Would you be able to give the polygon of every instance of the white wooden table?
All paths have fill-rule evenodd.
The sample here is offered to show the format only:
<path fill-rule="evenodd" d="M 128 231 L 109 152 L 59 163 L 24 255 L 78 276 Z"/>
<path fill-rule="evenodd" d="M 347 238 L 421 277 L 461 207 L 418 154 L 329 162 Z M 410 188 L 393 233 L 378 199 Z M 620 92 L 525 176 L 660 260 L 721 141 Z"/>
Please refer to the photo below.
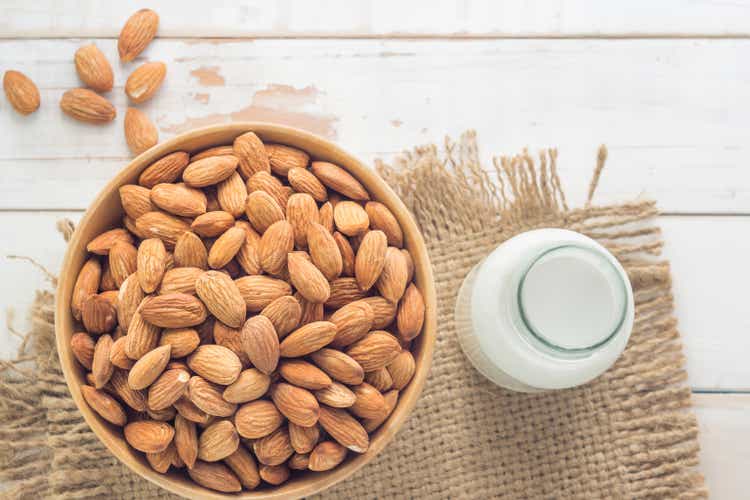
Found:
<path fill-rule="evenodd" d="M 673 264 L 675 298 L 701 430 L 701 469 L 715 498 L 737 498 L 747 494 L 750 459 L 750 320 L 746 283 L 750 281 L 750 182 L 748 132 L 750 100 L 750 3 L 678 0 L 614 2 L 563 0 L 554 1 L 435 0 L 415 2 L 375 0 L 192 2 L 150 1 L 161 17 L 159 36 L 139 59 L 163 60 L 168 66 L 167 82 L 155 99 L 142 107 L 158 124 L 162 139 L 193 127 L 232 120 L 275 120 L 305 128 L 334 140 L 365 160 L 389 158 L 403 149 L 476 128 L 484 154 L 516 152 L 523 147 L 559 146 L 562 179 L 573 202 L 583 200 L 598 143 L 607 143 L 611 154 L 596 198 L 603 203 L 643 195 L 659 200 L 667 257 Z M 143 3 L 40 0 L 1 0 L 0 5 L 0 71 L 17 68 L 32 77 L 41 89 L 42 109 L 28 118 L 17 116 L 5 99 L 0 99 L 0 253 L 31 256 L 54 272 L 59 270 L 65 245 L 53 227 L 59 217 L 77 219 L 100 188 L 130 158 L 121 132 L 126 99 L 121 87 L 134 65 L 119 65 L 115 41 L 124 20 Z M 76 48 L 93 40 L 113 62 L 117 87 L 108 95 L 118 108 L 117 122 L 100 127 L 77 123 L 62 115 L 57 105 L 64 90 L 79 85 L 72 61 Z M 23 312 L 45 277 L 25 262 L 1 259 L 0 316 L 8 307 Z M 0 329 L 0 356 L 10 356 L 18 342 L 5 328 Z M 21 331 L 29 324 L 18 313 L 11 323 Z"/>

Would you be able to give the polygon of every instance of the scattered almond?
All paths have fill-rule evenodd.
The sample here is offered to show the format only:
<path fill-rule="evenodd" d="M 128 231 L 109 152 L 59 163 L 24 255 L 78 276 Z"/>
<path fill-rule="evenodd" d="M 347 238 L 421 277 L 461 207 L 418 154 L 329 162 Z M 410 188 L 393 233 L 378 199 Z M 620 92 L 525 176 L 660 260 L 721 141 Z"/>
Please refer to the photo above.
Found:
<path fill-rule="evenodd" d="M 143 51 L 154 37 L 158 28 L 159 21 L 159 17 L 153 10 L 147 9 L 140 9 L 129 18 L 121 30 L 118 40 L 118 50 L 120 58 L 122 62 L 127 62 L 131 61 Z"/>
<path fill-rule="evenodd" d="M 13 70 L 9 70 L 4 73 L 3 81 L 3 85 L 6 97 L 14 109 L 19 113 L 23 115 L 29 115 L 38 109 L 40 105 L 40 94 L 38 88 L 31 79 L 21 72 Z"/>
<path fill-rule="evenodd" d="M 60 107 L 65 114 L 77 120 L 90 123 L 104 123 L 112 121 L 116 115 L 116 111 L 113 105 L 105 98 L 88 89 L 79 88 L 66 91 L 63 95 L 60 102 Z"/>
<path fill-rule="evenodd" d="M 125 92 L 133 103 L 138 104 L 145 102 L 154 95 L 161 85 L 166 75 L 166 65 L 162 62 L 146 62 L 134 70 L 127 79 L 125 85 Z"/>

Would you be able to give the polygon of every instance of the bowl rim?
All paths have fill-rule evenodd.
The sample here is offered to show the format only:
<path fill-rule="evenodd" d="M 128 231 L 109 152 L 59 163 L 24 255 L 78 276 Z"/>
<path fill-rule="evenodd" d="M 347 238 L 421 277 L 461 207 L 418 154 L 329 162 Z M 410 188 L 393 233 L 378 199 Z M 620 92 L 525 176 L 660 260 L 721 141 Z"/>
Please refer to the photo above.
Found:
<path fill-rule="evenodd" d="M 374 169 L 327 139 L 297 128 L 267 122 L 251 121 L 213 125 L 192 130 L 179 134 L 153 147 L 130 160 L 99 192 L 86 211 L 67 245 L 56 292 L 55 319 L 56 346 L 66 384 L 77 407 L 88 425 L 97 437 L 119 461 L 141 477 L 170 492 L 187 497 L 221 499 L 227 498 L 258 499 L 297 498 L 318 493 L 351 476 L 378 455 L 400 430 L 419 399 L 431 366 L 437 334 L 437 298 L 432 269 L 423 236 L 406 206 Z M 172 152 L 186 150 L 185 145 L 191 139 L 219 134 L 228 134 L 235 137 L 252 130 L 261 137 L 265 135 L 283 136 L 293 142 L 277 141 L 305 150 L 294 142 L 302 142 L 326 151 L 326 156 L 337 157 L 335 163 L 353 175 L 371 192 L 375 188 L 382 196 L 373 196 L 373 200 L 387 203 L 408 236 L 408 248 L 420 255 L 414 256 L 415 276 L 425 303 L 425 316 L 415 373 L 407 388 L 401 391 L 397 405 L 385 423 L 370 435 L 372 441 L 366 453 L 349 456 L 345 462 L 332 470 L 321 473 L 309 473 L 298 480 L 268 489 L 223 493 L 205 488 L 195 483 L 187 484 L 171 476 L 156 472 L 143 460 L 133 458 L 134 451 L 125 444 L 108 435 L 112 428 L 85 403 L 80 390 L 81 377 L 74 374 L 75 362 L 68 341 L 74 329 L 70 321 L 70 302 L 72 290 L 80 268 L 71 270 L 73 260 L 82 250 L 84 261 L 87 254 L 81 230 L 92 222 L 106 200 L 123 185 L 155 161 Z"/>

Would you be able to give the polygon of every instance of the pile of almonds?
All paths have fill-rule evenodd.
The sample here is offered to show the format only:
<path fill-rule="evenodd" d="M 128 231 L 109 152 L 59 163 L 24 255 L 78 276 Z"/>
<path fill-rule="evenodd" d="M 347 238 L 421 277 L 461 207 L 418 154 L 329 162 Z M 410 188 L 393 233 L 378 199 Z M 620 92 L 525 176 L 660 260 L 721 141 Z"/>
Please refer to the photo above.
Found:
<path fill-rule="evenodd" d="M 425 311 L 423 297 L 413 281 L 414 265 L 398 221 L 384 204 L 372 200 L 363 185 L 338 165 L 310 159 L 306 152 L 282 144 L 265 144 L 251 131 L 229 144 L 190 155 L 186 152 L 173 152 L 144 169 L 136 184 L 120 187 L 124 226 L 108 230 L 88 243 L 89 257 L 78 275 L 71 301 L 72 314 L 85 330 L 71 336 L 71 351 L 88 372 L 81 393 L 91 408 L 111 424 L 122 426 L 125 441 L 144 454 L 157 472 L 183 468 L 194 482 L 217 491 L 232 492 L 286 482 L 293 470 L 327 471 L 341 464 L 348 452 L 363 453 L 369 448 L 369 435 L 387 419 L 416 370 L 410 344 L 422 329 Z"/>
<path fill-rule="evenodd" d="M 80 79 L 86 87 L 71 89 L 64 93 L 60 101 L 60 107 L 64 113 L 80 121 L 97 124 L 111 122 L 116 116 L 116 109 L 109 100 L 99 94 L 111 91 L 114 85 L 114 77 L 112 67 L 103 52 L 93 43 L 77 49 L 74 58 L 75 68 Z M 148 45 L 156 34 L 160 17 L 151 9 L 141 9 L 132 15 L 125 24 L 118 39 L 118 50 L 121 62 L 126 63 L 134 60 Z M 161 86 L 166 74 L 166 65 L 161 62 L 146 62 L 132 72 L 125 83 L 125 92 L 132 104 L 140 104 L 151 98 Z M 39 108 L 41 102 L 38 88 L 30 78 L 19 71 L 9 70 L 4 73 L 3 84 L 6 97 L 16 111 L 23 115 L 31 114 Z M 158 130 L 146 114 L 134 107 L 128 107 L 123 125 L 126 141 L 133 154 L 139 154 L 158 143 Z"/>

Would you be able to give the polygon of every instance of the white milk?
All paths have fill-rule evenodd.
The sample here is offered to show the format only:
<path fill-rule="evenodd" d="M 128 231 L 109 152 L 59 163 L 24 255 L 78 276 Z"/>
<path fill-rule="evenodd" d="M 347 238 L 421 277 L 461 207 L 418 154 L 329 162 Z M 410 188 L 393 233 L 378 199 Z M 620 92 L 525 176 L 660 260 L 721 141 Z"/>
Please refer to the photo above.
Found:
<path fill-rule="evenodd" d="M 460 342 L 468 358 L 481 373 L 497 384 L 510 389 L 527 392 L 571 387 L 585 383 L 604 372 L 618 357 L 626 345 L 632 326 L 634 312 L 632 290 L 625 271 L 613 256 L 603 247 L 589 238 L 571 231 L 556 229 L 541 229 L 521 234 L 503 243 L 469 273 L 460 290 L 456 308 L 456 323 Z"/>

